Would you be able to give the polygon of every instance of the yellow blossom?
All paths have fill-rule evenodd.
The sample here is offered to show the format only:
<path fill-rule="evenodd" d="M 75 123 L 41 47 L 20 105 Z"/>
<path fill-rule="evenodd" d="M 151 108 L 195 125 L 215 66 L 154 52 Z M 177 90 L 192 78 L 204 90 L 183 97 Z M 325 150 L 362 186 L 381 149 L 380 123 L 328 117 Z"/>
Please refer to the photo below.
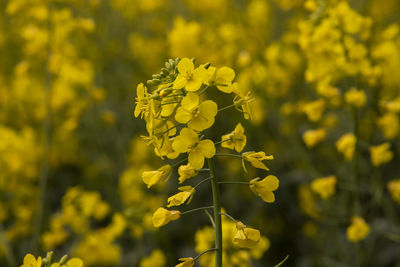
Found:
<path fill-rule="evenodd" d="M 255 101 L 255 98 L 252 96 L 251 91 L 245 89 L 238 84 L 240 83 L 235 82 L 232 86 L 232 90 L 236 95 L 233 101 L 234 104 L 237 110 L 243 113 L 245 119 L 249 119 L 251 120 L 253 118 L 254 112 L 253 108 L 251 104 Z"/>
<path fill-rule="evenodd" d="M 248 151 L 250 152 L 246 152 L 242 153 L 242 163 L 243 169 L 247 172 L 246 168 L 245 167 L 244 160 L 246 160 L 250 162 L 253 167 L 266 170 L 269 170 L 267 166 L 261 161 L 266 160 L 271 160 L 275 158 L 272 155 L 266 156 L 265 152 L 260 151 L 262 152 Z"/>
<path fill-rule="evenodd" d="M 235 127 L 234 131 L 228 134 L 222 136 L 221 141 L 222 141 L 221 146 L 227 148 L 238 151 L 236 152 L 241 152 L 245 146 L 246 144 L 246 135 L 244 135 L 244 129 L 240 123 Z"/>
<path fill-rule="evenodd" d="M 383 144 L 375 146 L 371 146 L 369 150 L 370 150 L 371 161 L 373 165 L 377 167 L 391 161 L 393 157 L 393 153 L 390 149 L 390 143 L 383 143 Z"/>
<path fill-rule="evenodd" d="M 396 179 L 388 182 L 387 186 L 388 190 L 390 193 L 392 198 L 399 204 L 400 204 L 400 179 Z"/>
<path fill-rule="evenodd" d="M 177 67 L 179 73 L 173 84 L 173 89 L 180 89 L 184 87 L 187 91 L 192 92 L 198 90 L 205 81 L 207 76 L 207 72 L 203 66 L 200 66 L 195 69 L 192 61 L 188 58 L 184 58 L 180 60 Z"/>
<path fill-rule="evenodd" d="M 312 130 L 307 130 L 303 135 L 303 140 L 307 147 L 310 148 L 314 147 L 315 146 L 326 138 L 326 130 L 321 128 L 320 129 Z"/>
<path fill-rule="evenodd" d="M 180 258 L 179 261 L 183 261 L 182 262 L 174 266 L 177 267 L 190 267 L 194 266 L 194 259 L 191 257 L 187 257 L 189 258 Z"/>
<path fill-rule="evenodd" d="M 323 113 L 325 109 L 325 100 L 321 99 L 311 102 L 305 104 L 303 108 L 304 113 L 306 114 L 308 119 L 313 122 L 319 121 L 322 117 Z"/>
<path fill-rule="evenodd" d="M 206 139 L 200 141 L 197 133 L 193 130 L 188 128 L 181 129 L 180 135 L 176 137 L 172 145 L 175 151 L 182 153 L 188 152 L 189 156 L 188 159 L 189 163 L 193 168 L 198 169 L 203 168 L 205 158 L 212 158 L 215 154 L 215 148 L 214 143 L 210 140 Z"/>
<path fill-rule="evenodd" d="M 347 103 L 358 108 L 363 108 L 361 107 L 365 106 L 367 99 L 365 92 L 362 90 L 358 90 L 355 88 L 351 88 L 350 90 L 345 93 L 345 99 L 346 103 Z"/>
<path fill-rule="evenodd" d="M 179 187 L 178 190 L 182 191 L 168 198 L 168 203 L 167 207 L 176 206 L 182 205 L 186 200 L 188 205 L 193 197 L 193 196 L 196 191 L 192 186 L 182 186 L 184 187 Z"/>
<path fill-rule="evenodd" d="M 342 153 L 347 161 L 351 161 L 353 159 L 356 143 L 357 141 L 355 136 L 351 133 L 345 133 L 336 143 L 336 147 L 338 151 Z"/>
<path fill-rule="evenodd" d="M 384 115 L 378 119 L 378 125 L 382 131 L 384 136 L 388 139 L 393 139 L 397 137 L 399 133 L 400 129 L 400 125 L 398 115 L 394 113 L 389 112 Z"/>
<path fill-rule="evenodd" d="M 27 254 L 24 258 L 23 263 L 24 264 L 19 267 L 41 267 L 42 263 L 42 258 L 39 256 L 37 260 L 32 254 Z"/>
<path fill-rule="evenodd" d="M 148 114 L 149 110 L 149 96 L 147 92 L 147 87 L 142 84 L 144 83 L 140 83 L 137 87 L 137 91 L 136 104 L 134 113 L 135 117 L 137 117 L 141 114 L 142 114 L 142 118 Z"/>
<path fill-rule="evenodd" d="M 259 230 L 247 227 L 247 226 L 242 223 L 242 222 L 238 221 L 236 224 L 237 231 L 234 237 L 233 238 L 233 243 L 238 246 L 241 247 L 246 248 L 250 248 L 255 247 L 258 243 L 260 239 L 260 234 Z"/>
<path fill-rule="evenodd" d="M 165 225 L 169 223 L 170 221 L 177 220 L 180 218 L 180 212 L 176 210 L 168 210 L 161 207 L 156 210 L 152 217 L 152 220 L 154 227 L 158 227 L 157 228 Z"/>
<path fill-rule="evenodd" d="M 142 259 L 140 262 L 140 267 L 164 267 L 166 263 L 166 258 L 162 251 L 159 249 L 155 249 L 157 250 L 153 250 L 151 254 L 147 257 Z"/>
<path fill-rule="evenodd" d="M 194 93 L 190 92 L 182 99 L 181 106 L 177 109 L 175 117 L 176 120 L 181 123 L 188 123 L 188 127 L 193 129 L 197 131 L 201 131 L 210 127 L 214 124 L 214 119 L 218 111 L 217 104 L 213 101 L 207 100 L 199 104 L 199 96 Z"/>
<path fill-rule="evenodd" d="M 232 82 L 235 76 L 235 74 L 234 70 L 228 67 L 220 67 L 215 73 L 215 78 L 213 81 L 216 85 L 219 90 L 226 93 L 231 93 L 232 91 Z"/>
<path fill-rule="evenodd" d="M 318 178 L 312 181 L 311 186 L 311 188 L 313 191 L 321 196 L 321 198 L 326 199 L 335 194 L 335 186 L 337 182 L 337 178 L 335 176 L 331 175 L 326 177 Z"/>
<path fill-rule="evenodd" d="M 370 230 L 370 229 L 369 225 L 365 222 L 363 218 L 357 216 L 353 216 L 351 219 L 351 224 L 347 229 L 347 239 L 351 242 L 358 242 L 364 239 L 369 234 Z"/>
<path fill-rule="evenodd" d="M 276 176 L 270 175 L 261 180 L 259 177 L 255 178 L 250 181 L 250 188 L 256 195 L 261 197 L 265 202 L 272 203 L 275 201 L 275 197 L 273 191 L 277 190 L 279 186 L 279 181 Z"/>
<path fill-rule="evenodd" d="M 64 264 L 57 263 L 53 263 L 51 266 L 52 267 L 83 267 L 83 261 L 81 259 L 77 258 L 73 258 L 69 260 Z"/>
<path fill-rule="evenodd" d="M 182 165 L 178 168 L 179 180 L 179 184 L 183 183 L 183 182 L 192 177 L 196 175 L 197 175 L 198 171 L 191 166 L 192 165 L 186 164 L 188 165 Z"/>
<path fill-rule="evenodd" d="M 144 183 L 147 184 L 147 188 L 149 188 L 162 180 L 167 180 L 169 177 L 172 171 L 172 167 L 168 164 L 163 166 L 162 167 L 155 171 L 147 171 L 143 172 L 142 177 Z"/>

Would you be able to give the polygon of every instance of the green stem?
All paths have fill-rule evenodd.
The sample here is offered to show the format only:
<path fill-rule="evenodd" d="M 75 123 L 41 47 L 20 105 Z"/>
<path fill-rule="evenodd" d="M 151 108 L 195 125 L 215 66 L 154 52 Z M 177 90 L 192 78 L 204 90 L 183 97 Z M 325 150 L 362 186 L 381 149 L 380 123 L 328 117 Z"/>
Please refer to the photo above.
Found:
<path fill-rule="evenodd" d="M 211 180 L 212 178 L 213 177 L 209 177 L 201 181 L 197 184 L 193 187 L 196 188 L 205 182 Z"/>
<path fill-rule="evenodd" d="M 214 210 L 215 234 L 216 255 L 215 256 L 215 267 L 222 267 L 222 256 L 223 252 L 222 241 L 222 228 L 221 213 L 220 215 L 221 210 L 220 197 L 218 181 L 216 175 L 215 167 L 213 159 L 211 158 L 212 159 L 207 159 L 208 165 L 210 169 L 210 174 L 212 178 L 211 181 L 213 197 Z"/>
<path fill-rule="evenodd" d="M 196 256 L 193 260 L 195 261 L 199 258 L 204 254 L 209 252 L 217 250 L 217 248 L 211 248 L 213 249 L 209 249 Z"/>
<path fill-rule="evenodd" d="M 228 109 L 235 106 L 236 105 L 232 104 L 231 105 L 224 107 L 218 110 L 218 112 Z"/>
<path fill-rule="evenodd" d="M 225 142 L 232 140 L 232 138 L 227 138 L 229 139 L 225 139 L 214 143 L 214 145 L 217 145 L 222 143 Z"/>
<path fill-rule="evenodd" d="M 182 215 L 188 214 L 193 212 L 203 210 L 212 209 L 215 207 L 213 206 L 208 206 L 204 207 L 201 207 L 193 209 L 183 212 L 179 213 Z"/>
<path fill-rule="evenodd" d="M 227 217 L 234 222 L 236 223 L 239 222 L 230 215 L 226 213 L 220 212 L 220 214 L 226 216 Z"/>

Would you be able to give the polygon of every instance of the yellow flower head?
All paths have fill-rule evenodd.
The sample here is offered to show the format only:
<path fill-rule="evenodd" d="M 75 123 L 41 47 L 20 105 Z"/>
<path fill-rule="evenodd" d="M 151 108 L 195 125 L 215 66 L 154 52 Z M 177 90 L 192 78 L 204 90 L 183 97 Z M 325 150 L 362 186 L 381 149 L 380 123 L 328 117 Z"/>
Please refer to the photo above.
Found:
<path fill-rule="evenodd" d="M 152 217 L 152 220 L 154 227 L 158 227 L 157 228 L 165 225 L 169 223 L 170 221 L 177 220 L 180 218 L 180 212 L 176 210 L 168 210 L 161 207 L 156 210 Z"/>
<path fill-rule="evenodd" d="M 400 204 L 400 179 L 396 179 L 388 182 L 387 186 L 388 190 L 390 193 L 392 198 L 399 204 Z"/>
<path fill-rule="evenodd" d="M 245 89 L 238 84 L 240 83 L 235 82 L 232 86 L 232 90 L 236 95 L 234 98 L 233 102 L 237 110 L 243 113 L 245 119 L 252 119 L 254 115 L 254 110 L 251 104 L 255 101 L 255 98 L 252 96 L 251 91 Z"/>
<path fill-rule="evenodd" d="M 188 127 L 197 131 L 201 131 L 210 127 L 214 124 L 214 119 L 218 111 L 217 104 L 213 101 L 207 100 L 199 104 L 200 100 L 198 95 L 194 93 L 190 92 L 182 99 L 181 106 L 177 110 L 175 116 L 176 121 L 183 123 L 188 123 Z"/>
<path fill-rule="evenodd" d="M 182 191 L 168 198 L 168 203 L 167 207 L 176 206 L 182 205 L 186 200 L 188 205 L 193 197 L 193 196 L 196 191 L 192 186 L 182 186 L 184 187 L 179 187 L 178 190 Z"/>
<path fill-rule="evenodd" d="M 215 154 L 215 148 L 214 143 L 210 140 L 206 139 L 200 141 L 197 133 L 193 130 L 188 128 L 181 129 L 180 135 L 176 137 L 172 145 L 175 151 L 182 153 L 188 152 L 189 155 L 188 160 L 191 167 L 195 169 L 199 169 L 203 167 L 205 158 L 212 158 Z"/>
<path fill-rule="evenodd" d="M 231 93 L 232 91 L 232 82 L 235 77 L 235 73 L 234 70 L 228 67 L 222 67 L 215 71 L 215 76 L 213 80 L 212 80 L 215 84 L 219 90 L 225 93 Z"/>
<path fill-rule="evenodd" d="M 398 115 L 394 113 L 389 112 L 384 115 L 378 119 L 378 125 L 387 139 L 393 139 L 397 137 L 400 131 L 400 125 Z"/>
<path fill-rule="evenodd" d="M 246 248 L 250 248 L 255 247 L 258 243 L 260 239 L 260 234 L 259 230 L 247 227 L 247 226 L 242 223 L 242 222 L 238 221 L 236 224 L 237 231 L 234 237 L 233 238 L 233 243 L 238 246 L 241 247 Z"/>
<path fill-rule="evenodd" d="M 351 133 L 345 133 L 336 143 L 336 147 L 338 151 L 342 153 L 347 161 L 351 161 L 352 160 L 354 155 L 355 147 L 357 141 L 355 135 Z"/>
<path fill-rule="evenodd" d="M 310 121 L 315 122 L 319 121 L 322 117 L 323 113 L 325 109 L 325 100 L 321 99 L 311 102 L 308 103 L 304 105 L 303 110 L 307 117 Z"/>
<path fill-rule="evenodd" d="M 369 234 L 370 230 L 370 229 L 369 225 L 365 222 L 363 218 L 357 216 L 353 216 L 351 219 L 351 224 L 347 229 L 347 239 L 351 242 L 358 242 L 364 239 Z"/>
<path fill-rule="evenodd" d="M 279 186 L 279 181 L 276 176 L 270 175 L 268 175 L 268 176 L 261 180 L 258 177 L 251 180 L 250 183 L 250 188 L 256 195 L 261 197 L 264 201 L 268 203 L 272 203 L 275 201 L 275 197 L 273 191 L 277 190 Z"/>
<path fill-rule="evenodd" d="M 186 164 L 188 165 L 182 165 L 178 168 L 179 180 L 179 185 L 188 179 L 193 177 L 197 175 L 198 171 L 191 166 L 192 165 Z"/>
<path fill-rule="evenodd" d="M 163 252 L 159 249 L 155 249 L 157 250 L 153 250 L 150 256 L 143 258 L 140 262 L 140 267 L 164 267 L 166 263 L 166 257 Z"/>
<path fill-rule="evenodd" d="M 53 263 L 51 266 L 52 267 L 83 267 L 83 261 L 81 259 L 77 258 L 73 258 L 69 260 L 64 264 L 57 263 Z"/>
<path fill-rule="evenodd" d="M 236 150 L 237 152 L 241 152 L 245 146 L 246 144 L 246 135 L 244 135 L 244 129 L 240 123 L 235 127 L 234 131 L 228 134 L 222 136 L 221 141 L 222 141 L 221 145 L 222 147 Z"/>
<path fill-rule="evenodd" d="M 244 162 L 245 160 L 250 162 L 253 167 L 266 170 L 270 170 L 267 167 L 264 163 L 261 162 L 264 160 L 272 160 L 273 158 L 273 156 L 272 155 L 266 156 L 265 152 L 261 152 L 249 151 L 250 152 L 246 152 L 242 153 L 242 164 L 243 168 L 247 173 Z"/>
<path fill-rule="evenodd" d="M 358 108 L 363 108 L 361 107 L 365 106 L 367 99 L 365 92 L 362 90 L 358 90 L 355 88 L 351 88 L 350 90 L 345 93 L 345 99 L 346 103 L 347 103 Z"/>
<path fill-rule="evenodd" d="M 172 167 L 168 164 L 163 166 L 162 167 L 155 171 L 147 171 L 143 172 L 142 177 L 144 183 L 147 184 L 147 188 L 149 188 L 162 180 L 167 180 L 171 174 L 172 172 Z"/>
<path fill-rule="evenodd" d="M 326 138 L 326 130 L 321 128 L 320 129 L 312 130 L 307 130 L 303 135 L 303 140 L 307 147 L 310 148 L 314 147 L 315 146 Z"/>
<path fill-rule="evenodd" d="M 180 60 L 177 67 L 179 73 L 173 84 L 173 89 L 180 89 L 184 88 L 190 92 L 196 91 L 200 88 L 202 84 L 206 82 L 207 74 L 206 69 L 202 66 L 200 66 L 195 69 L 194 64 L 189 58 L 184 58 Z"/>
<path fill-rule="evenodd" d="M 311 186 L 311 188 L 313 191 L 321 196 L 321 198 L 326 199 L 335 194 L 335 186 L 337 182 L 337 178 L 335 176 L 331 175 L 326 177 L 318 178 L 312 181 Z"/>
<path fill-rule="evenodd" d="M 185 258 L 180 258 L 179 261 L 183 261 L 182 262 L 174 266 L 177 267 L 190 267 L 194 266 L 194 259 L 192 257 L 189 257 Z"/>
<path fill-rule="evenodd" d="M 370 155 L 372 164 L 377 167 L 391 161 L 393 157 L 393 153 L 390 149 L 390 143 L 383 143 L 383 144 L 376 146 L 371 146 L 370 149 Z"/>
<path fill-rule="evenodd" d="M 42 263 L 42 258 L 39 256 L 37 260 L 32 254 L 27 254 L 24 258 L 23 263 L 24 264 L 19 267 L 41 267 Z"/>
<path fill-rule="evenodd" d="M 142 114 L 141 118 L 143 118 L 143 116 L 149 113 L 149 96 L 147 92 L 147 87 L 142 84 L 144 83 L 140 83 L 137 87 L 137 94 L 136 101 L 136 105 L 134 113 L 135 117 L 137 117 L 141 114 Z"/>

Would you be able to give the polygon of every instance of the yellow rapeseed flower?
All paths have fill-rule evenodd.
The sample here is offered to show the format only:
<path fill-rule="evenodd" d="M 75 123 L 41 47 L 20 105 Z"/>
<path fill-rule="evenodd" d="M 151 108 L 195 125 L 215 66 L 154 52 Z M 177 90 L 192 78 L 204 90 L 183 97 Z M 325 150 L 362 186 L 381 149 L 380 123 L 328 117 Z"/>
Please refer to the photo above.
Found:
<path fill-rule="evenodd" d="M 275 197 L 273 191 L 277 190 L 279 186 L 279 181 L 276 176 L 270 175 L 261 180 L 259 177 L 255 178 L 250 181 L 250 188 L 256 195 L 261 197 L 264 201 L 268 203 L 272 203 L 275 201 Z"/>
<path fill-rule="evenodd" d="M 383 144 L 375 146 L 371 146 L 369 150 L 370 150 L 371 161 L 373 165 L 377 167 L 391 161 L 393 157 L 393 153 L 390 149 L 390 143 L 383 143 Z"/>
<path fill-rule="evenodd" d="M 388 182 L 387 186 L 388 190 L 390 193 L 392 198 L 399 204 L 400 204 L 400 179 L 396 179 Z"/>
<path fill-rule="evenodd" d="M 188 128 L 181 129 L 180 135 L 176 137 L 172 145 L 175 151 L 182 153 L 188 152 L 189 156 L 188 159 L 189 163 L 193 168 L 198 169 L 203 168 L 205 158 L 212 158 L 215 154 L 215 146 L 213 142 L 208 139 L 200 141 L 197 133 L 193 130 Z"/>
<path fill-rule="evenodd" d="M 192 186 L 185 186 L 177 188 L 179 189 L 178 190 L 182 191 L 168 198 L 168 203 L 167 207 L 177 206 L 182 205 L 186 200 L 188 205 L 193 197 L 193 196 L 196 191 Z"/>
<path fill-rule="evenodd" d="M 155 171 L 147 171 L 143 172 L 142 177 L 144 183 L 147 184 L 147 188 L 149 188 L 162 180 L 167 180 L 169 177 L 172 171 L 172 167 L 168 164 L 163 166 L 162 167 Z"/>
<path fill-rule="evenodd" d="M 180 258 L 179 261 L 183 261 L 182 262 L 174 266 L 177 267 L 190 267 L 194 266 L 194 259 L 192 257 L 189 257 L 185 258 Z"/>
<path fill-rule="evenodd" d="M 322 117 L 323 113 L 325 109 L 325 101 L 324 99 L 321 99 L 311 102 L 305 104 L 302 108 L 308 119 L 313 122 L 319 121 Z"/>
<path fill-rule="evenodd" d="M 192 92 L 198 90 L 205 81 L 207 76 L 207 70 L 202 66 L 200 66 L 195 69 L 194 64 L 189 58 L 184 58 L 179 61 L 177 68 L 179 73 L 175 80 L 173 84 L 173 89 L 181 89 L 185 87 L 186 91 Z"/>
<path fill-rule="evenodd" d="M 32 254 L 27 254 L 24 258 L 23 263 L 24 264 L 19 267 L 41 267 L 42 263 L 42 258 L 39 256 L 37 260 Z"/>
<path fill-rule="evenodd" d="M 241 152 L 245 146 L 246 144 L 246 135 L 244 135 L 244 130 L 243 126 L 239 123 L 235 128 L 234 131 L 228 134 L 222 136 L 221 141 L 222 141 L 221 146 L 227 148 L 238 151 L 236 152 Z"/>
<path fill-rule="evenodd" d="M 154 227 L 158 227 L 157 228 L 165 225 L 169 223 L 170 221 L 177 220 L 180 218 L 180 211 L 174 210 L 168 210 L 161 207 L 156 210 L 152 217 L 152 220 Z"/>
<path fill-rule="evenodd" d="M 369 233 L 370 232 L 370 228 L 368 224 L 364 221 L 364 219 L 358 216 L 353 216 L 351 219 L 351 224 L 347 229 L 347 239 L 351 242 L 358 242 L 364 239 Z"/>
<path fill-rule="evenodd" d="M 326 130 L 321 128 L 320 129 L 312 130 L 307 130 L 307 131 L 303 133 L 303 140 L 307 147 L 310 148 L 314 147 L 315 146 L 326 138 Z"/>
<path fill-rule="evenodd" d="M 255 101 L 255 98 L 252 96 L 251 91 L 245 89 L 238 84 L 240 83 L 235 82 L 232 86 L 232 90 L 236 95 L 234 98 L 233 102 L 237 110 L 243 113 L 245 119 L 252 119 L 254 115 L 254 111 L 252 106 L 251 103 Z"/>
<path fill-rule="evenodd" d="M 193 176 L 197 175 L 198 171 L 191 166 L 192 165 L 186 164 L 188 165 L 182 165 L 178 168 L 179 180 L 179 184 L 183 183 L 186 180 L 193 177 Z"/>
<path fill-rule="evenodd" d="M 176 121 L 183 123 L 188 123 L 188 127 L 193 129 L 197 131 L 201 131 L 210 127 L 214 124 L 214 119 L 218 111 L 217 104 L 211 100 L 207 100 L 201 103 L 197 94 L 190 92 L 182 99 L 181 106 L 177 109 L 175 117 Z"/>
<path fill-rule="evenodd" d="M 214 83 L 219 90 L 225 93 L 231 93 L 232 91 L 232 82 L 235 77 L 235 73 L 234 70 L 228 67 L 222 67 L 217 70 L 216 71 L 215 67 L 209 67 L 212 68 L 214 74 L 210 81 Z"/>
<path fill-rule="evenodd" d="M 147 92 L 147 87 L 142 84 L 144 83 L 140 83 L 137 87 L 137 91 L 136 104 L 134 114 L 135 117 L 137 117 L 141 114 L 142 114 L 141 118 L 143 118 L 143 116 L 147 116 L 147 115 L 149 112 L 149 96 Z"/>
<path fill-rule="evenodd" d="M 57 263 L 53 263 L 51 266 L 52 267 L 83 267 L 83 261 L 81 259 L 77 258 L 73 258 L 69 260 L 64 264 Z"/>
<path fill-rule="evenodd" d="M 248 227 L 241 222 L 239 220 L 236 224 L 236 227 L 237 231 L 234 237 L 233 238 L 233 243 L 238 246 L 241 247 L 246 248 L 250 248 L 255 247 L 258 243 L 260 239 L 260 234 L 259 230 Z"/>
<path fill-rule="evenodd" d="M 326 177 L 318 178 L 312 181 L 311 186 L 312 191 L 313 191 L 321 196 L 321 198 L 326 199 L 335 194 L 335 186 L 337 182 L 337 178 L 335 176 L 331 175 Z"/>
<path fill-rule="evenodd" d="M 272 155 L 266 156 L 265 152 L 260 151 L 262 152 L 248 151 L 250 152 L 246 152 L 242 153 L 242 164 L 243 168 L 247 173 L 244 162 L 246 160 L 250 162 L 253 167 L 266 170 L 269 170 L 267 166 L 263 163 L 261 162 L 264 160 L 271 160 L 275 158 Z"/>
<path fill-rule="evenodd" d="M 350 133 L 345 133 L 336 143 L 336 147 L 338 151 L 342 153 L 347 161 L 351 161 L 353 158 L 356 144 L 357 140 L 354 134 Z"/>
<path fill-rule="evenodd" d="M 358 108 L 361 108 L 366 105 L 367 99 L 365 92 L 362 90 L 358 90 L 355 88 L 351 88 L 350 90 L 345 93 L 345 99 L 346 103 L 347 103 Z"/>

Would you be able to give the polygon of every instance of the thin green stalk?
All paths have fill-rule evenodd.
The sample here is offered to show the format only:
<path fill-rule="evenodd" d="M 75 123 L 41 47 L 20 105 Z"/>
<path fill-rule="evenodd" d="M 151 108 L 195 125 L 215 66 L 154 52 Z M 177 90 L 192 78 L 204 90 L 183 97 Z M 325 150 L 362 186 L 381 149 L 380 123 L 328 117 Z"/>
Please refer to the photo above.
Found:
<path fill-rule="evenodd" d="M 218 112 L 228 109 L 235 106 L 236 105 L 232 104 L 231 105 L 224 107 L 218 110 Z"/>
<path fill-rule="evenodd" d="M 214 212 L 215 232 L 215 242 L 216 248 L 215 263 L 215 267 L 222 267 L 222 255 L 223 251 L 222 240 L 222 228 L 221 213 L 220 215 L 221 210 L 220 195 L 218 181 L 216 176 L 215 165 L 213 159 L 211 158 L 212 159 L 207 159 L 208 165 L 210 169 L 210 174 L 212 178 L 211 181 L 213 197 Z"/>
<path fill-rule="evenodd" d="M 204 254 L 209 252 L 217 250 L 216 248 L 211 248 L 213 249 L 209 249 L 205 251 L 204 251 L 200 254 L 196 256 L 193 260 L 195 261 L 199 258 Z"/>
<path fill-rule="evenodd" d="M 243 157 L 240 155 L 225 153 L 216 153 L 215 156 L 227 156 L 241 158 Z"/>
<path fill-rule="evenodd" d="M 220 214 L 226 216 L 227 217 L 234 222 L 236 223 L 239 222 L 230 215 L 226 213 L 220 212 Z"/>
<path fill-rule="evenodd" d="M 204 207 L 201 207 L 193 209 L 183 212 L 179 213 L 182 215 L 188 214 L 194 212 L 202 210 L 212 209 L 215 207 L 213 206 L 208 206 Z"/>
<path fill-rule="evenodd" d="M 197 184 L 193 187 L 196 188 L 205 182 L 211 180 L 212 178 L 213 177 L 209 177 L 201 181 Z"/>
<path fill-rule="evenodd" d="M 49 158 L 51 138 L 51 109 L 50 104 L 51 82 L 51 74 L 49 70 L 49 63 L 51 55 L 50 39 L 51 33 L 50 24 L 50 20 L 48 19 L 47 25 L 48 31 L 49 39 L 47 43 L 47 61 L 45 67 L 45 98 L 46 116 L 43 124 L 44 140 L 44 153 L 42 165 L 39 180 L 39 199 L 38 208 L 35 214 L 31 244 L 32 250 L 34 253 L 38 252 L 38 246 L 39 240 L 41 233 L 43 221 L 45 200 L 45 196 L 47 187 L 47 182 L 49 174 Z M 49 3 L 49 12 L 51 12 L 51 7 Z M 49 19 L 51 17 L 49 14 Z"/>

